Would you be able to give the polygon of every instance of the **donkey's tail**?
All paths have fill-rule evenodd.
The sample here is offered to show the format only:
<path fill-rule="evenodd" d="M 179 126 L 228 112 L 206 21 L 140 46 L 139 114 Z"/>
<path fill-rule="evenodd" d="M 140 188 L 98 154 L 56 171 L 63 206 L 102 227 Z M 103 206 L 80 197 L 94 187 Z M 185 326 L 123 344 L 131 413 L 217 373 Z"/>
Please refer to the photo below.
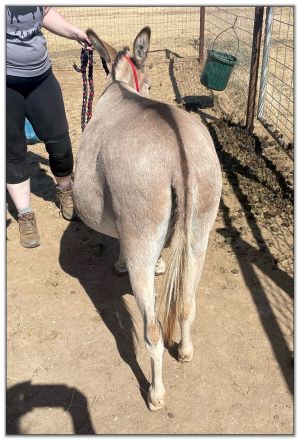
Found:
<path fill-rule="evenodd" d="M 162 295 L 162 306 L 164 310 L 163 319 L 163 329 L 164 341 L 168 347 L 172 344 L 177 319 L 183 311 L 183 298 L 188 274 L 189 248 L 189 239 L 191 228 L 190 224 L 192 207 L 192 197 L 186 181 L 185 186 L 173 184 L 173 189 L 175 196 L 175 217 L 173 225 L 173 230 L 170 248 L 170 253 L 163 282 Z"/>

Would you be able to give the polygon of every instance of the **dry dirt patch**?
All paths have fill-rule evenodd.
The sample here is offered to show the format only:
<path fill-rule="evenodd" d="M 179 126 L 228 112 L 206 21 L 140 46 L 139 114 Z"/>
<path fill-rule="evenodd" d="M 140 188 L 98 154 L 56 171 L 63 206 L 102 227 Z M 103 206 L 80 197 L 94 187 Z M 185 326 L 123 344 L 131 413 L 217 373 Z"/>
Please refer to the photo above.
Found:
<path fill-rule="evenodd" d="M 68 223 L 60 217 L 54 204 L 54 185 L 43 145 L 31 146 L 29 155 L 32 169 L 33 206 L 37 214 L 42 246 L 31 251 L 19 246 L 16 221 L 8 213 L 7 246 L 7 416 L 9 433 L 46 434 L 88 433 L 109 434 L 165 434 L 179 433 L 202 434 L 289 434 L 293 432 L 293 285 L 291 245 L 292 241 L 292 207 L 291 203 L 292 163 L 282 157 L 280 151 L 269 146 L 261 155 L 259 142 L 245 133 L 243 129 L 221 120 L 217 108 L 196 110 L 195 118 L 217 118 L 211 128 L 223 168 L 224 189 L 218 217 L 210 239 L 205 267 L 197 298 L 197 315 L 193 329 L 195 358 L 190 365 L 178 364 L 172 352 L 164 353 L 164 379 L 168 397 L 167 408 L 161 412 L 151 414 L 144 402 L 150 376 L 150 361 L 142 340 L 142 322 L 133 297 L 127 276 L 120 278 L 113 274 L 112 265 L 118 253 L 118 242 L 93 232 L 82 223 Z M 176 104 L 178 96 L 209 96 L 195 76 L 189 86 L 179 74 L 180 66 L 174 65 L 173 75 L 168 59 L 156 63 L 150 56 L 153 98 Z M 80 137 L 81 80 L 79 75 L 71 71 L 57 74 L 63 90 L 75 155 Z M 96 69 L 96 97 L 100 94 L 105 74 Z M 282 213 L 287 213 L 287 223 L 283 226 Z M 158 290 L 161 282 L 160 276 L 157 280 Z M 283 204 L 278 211 L 277 201 Z"/>

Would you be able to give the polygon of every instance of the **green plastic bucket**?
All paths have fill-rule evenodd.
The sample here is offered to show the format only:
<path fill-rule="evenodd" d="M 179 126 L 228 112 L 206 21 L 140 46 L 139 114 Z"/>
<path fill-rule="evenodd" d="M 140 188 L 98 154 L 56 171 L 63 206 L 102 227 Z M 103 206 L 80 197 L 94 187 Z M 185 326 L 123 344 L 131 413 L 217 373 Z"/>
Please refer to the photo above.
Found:
<path fill-rule="evenodd" d="M 207 50 L 207 57 L 205 65 L 201 75 L 201 83 L 208 88 L 219 91 L 223 91 L 226 87 L 228 83 L 229 79 L 234 67 L 237 63 L 237 58 L 233 55 L 227 53 L 221 52 L 214 50 Z"/>

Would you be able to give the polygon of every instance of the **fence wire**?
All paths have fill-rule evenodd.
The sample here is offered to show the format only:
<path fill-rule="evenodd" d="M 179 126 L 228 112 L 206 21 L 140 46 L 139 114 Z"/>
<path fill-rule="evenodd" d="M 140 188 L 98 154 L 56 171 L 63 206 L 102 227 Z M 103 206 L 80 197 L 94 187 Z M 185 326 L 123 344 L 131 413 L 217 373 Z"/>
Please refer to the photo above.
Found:
<path fill-rule="evenodd" d="M 293 67 L 294 63 L 294 7 L 267 7 L 267 14 L 262 66 L 262 74 L 260 87 L 258 113 L 258 118 L 262 123 L 276 139 L 280 143 L 284 145 L 294 141 L 294 71 Z"/>
<path fill-rule="evenodd" d="M 164 75 L 169 75 L 178 104 L 186 96 L 203 95 L 203 88 L 200 84 L 200 75 L 204 66 L 199 63 L 200 7 L 146 6 L 136 7 L 87 6 L 65 6 L 56 8 L 67 20 L 83 29 L 93 28 L 99 36 L 118 50 L 125 45 L 132 46 L 135 37 L 142 27 L 149 25 L 152 31 L 149 61 L 157 68 L 158 78 L 154 75 L 152 79 L 159 86 Z M 212 48 L 235 55 L 238 60 L 225 91 L 219 92 L 205 90 L 205 95 L 210 94 L 215 104 L 223 112 L 244 123 L 246 118 L 246 114 L 250 74 L 255 7 L 216 7 L 210 6 L 205 8 L 204 49 L 204 63 L 207 50 Z M 278 141 L 293 142 L 293 66 L 294 40 L 293 7 L 272 7 L 273 15 L 267 63 L 261 58 L 267 68 L 267 75 L 262 71 L 265 76 L 265 84 L 264 93 L 260 87 L 260 102 L 258 119 L 274 134 L 279 134 Z M 80 47 L 70 40 L 64 39 L 45 31 L 49 51 L 55 70 L 72 70 L 73 61 L 79 62 Z M 232 28 L 234 23 L 235 33 Z"/>
<path fill-rule="evenodd" d="M 222 110 L 227 113 L 244 121 L 245 117 L 247 104 L 252 47 L 252 41 L 255 7 L 205 7 L 205 50 L 214 49 L 223 52 L 229 53 L 237 57 L 238 63 L 234 69 L 231 76 L 227 87 L 225 91 L 214 93 Z M 229 28 L 233 26 L 236 19 L 235 32 Z"/>
<path fill-rule="evenodd" d="M 182 97 L 199 91 L 200 76 L 203 66 L 198 64 L 199 53 L 200 7 L 105 7 L 101 6 L 85 7 L 58 7 L 57 9 L 67 20 L 84 29 L 88 27 L 93 28 L 99 36 L 117 49 L 121 49 L 125 45 L 131 46 L 136 35 L 143 26 L 149 25 L 152 31 L 150 52 L 155 53 L 155 60 L 169 59 L 169 54 L 174 57 L 174 70 L 177 83 L 173 80 L 177 102 L 181 102 Z M 249 83 L 249 73 L 251 58 L 252 35 L 254 18 L 254 7 L 206 7 L 205 22 L 205 49 L 211 48 L 216 37 L 221 32 L 232 25 L 237 17 L 235 28 L 239 40 L 238 65 L 234 70 L 228 87 L 225 92 L 215 94 L 224 112 L 234 113 L 243 118 L 245 114 L 247 102 L 247 87 Z M 72 42 L 46 32 L 49 52 L 55 69 L 64 70 L 71 70 L 73 62 L 79 58 L 79 48 Z M 235 53 L 238 47 L 238 42 L 232 29 L 215 41 L 214 45 L 217 50 Z"/>
<path fill-rule="evenodd" d="M 199 41 L 199 27 L 200 7 L 110 7 L 106 6 L 74 7 L 57 7 L 56 9 L 69 21 L 82 29 L 91 28 L 104 40 L 118 50 L 122 49 L 124 45 L 132 47 L 135 36 L 146 25 L 150 26 L 152 32 L 151 41 L 151 51 L 157 51 L 157 56 L 165 56 L 164 50 L 169 49 L 181 57 L 194 58 L 198 56 L 197 42 Z M 72 70 L 72 64 L 79 51 L 74 42 L 64 39 L 46 31 L 49 52 L 55 69 L 64 70 Z"/>

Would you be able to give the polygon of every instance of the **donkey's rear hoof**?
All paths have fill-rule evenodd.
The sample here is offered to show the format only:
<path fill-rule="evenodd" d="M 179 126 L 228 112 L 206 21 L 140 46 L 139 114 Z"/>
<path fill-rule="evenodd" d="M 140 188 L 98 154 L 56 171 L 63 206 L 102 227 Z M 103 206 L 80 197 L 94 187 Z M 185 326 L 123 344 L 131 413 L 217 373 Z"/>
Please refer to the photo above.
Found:
<path fill-rule="evenodd" d="M 156 397 L 155 395 L 156 395 L 151 388 L 151 385 L 147 395 L 147 399 L 149 408 L 151 411 L 156 411 L 164 408 L 166 403 L 165 402 L 165 394 L 164 392 L 161 398 Z"/>
<path fill-rule="evenodd" d="M 181 349 L 179 346 L 178 351 L 178 361 L 182 363 L 186 363 L 191 362 L 193 358 L 194 352 L 193 346 L 191 344 L 191 347 L 183 348 Z"/>

